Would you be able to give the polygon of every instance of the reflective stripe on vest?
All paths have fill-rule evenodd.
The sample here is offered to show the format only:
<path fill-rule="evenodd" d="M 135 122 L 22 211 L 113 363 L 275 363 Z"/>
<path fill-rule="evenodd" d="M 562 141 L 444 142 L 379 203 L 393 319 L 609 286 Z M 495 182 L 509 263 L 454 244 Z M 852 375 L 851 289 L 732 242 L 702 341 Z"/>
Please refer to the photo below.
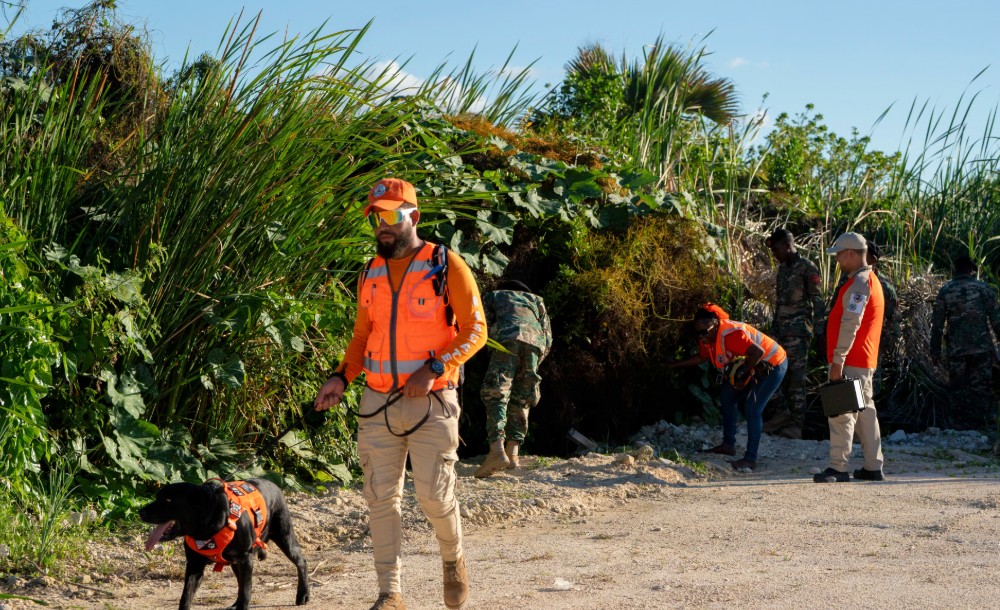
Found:
<path fill-rule="evenodd" d="M 259 490 L 251 483 L 244 481 L 236 481 L 222 484 L 229 504 L 229 512 L 225 526 L 211 538 L 207 540 L 197 540 L 190 536 L 185 536 L 185 542 L 189 548 L 215 563 L 214 571 L 221 571 L 230 562 L 223 557 L 223 553 L 234 537 L 240 517 L 244 512 L 248 512 L 254 527 L 255 537 L 254 547 L 267 548 L 260 536 L 267 522 L 267 511 L 266 502 Z"/>
<path fill-rule="evenodd" d="M 365 350 L 363 363 L 367 386 L 385 394 L 404 386 L 409 376 L 421 368 L 429 358 L 439 357 L 457 335 L 457 330 L 447 318 L 447 292 L 440 296 L 435 293 L 434 278 L 426 276 L 433 268 L 434 244 L 426 243 L 411 260 L 397 292 L 393 291 L 389 267 L 384 257 L 375 257 L 365 276 L 359 295 L 360 305 L 366 308 L 371 327 Z M 436 379 L 431 389 L 437 390 L 458 385 L 459 370 L 455 369 Z"/>
<path fill-rule="evenodd" d="M 730 358 L 725 348 L 725 338 L 735 332 L 742 331 L 746 333 L 752 342 L 759 346 L 765 352 L 760 361 L 777 366 L 786 359 L 784 349 L 775 341 L 749 324 L 727 320 L 720 320 L 718 333 L 715 345 L 712 363 L 717 368 L 722 370 L 736 358 Z M 746 354 L 738 354 L 734 356 L 741 356 Z"/>

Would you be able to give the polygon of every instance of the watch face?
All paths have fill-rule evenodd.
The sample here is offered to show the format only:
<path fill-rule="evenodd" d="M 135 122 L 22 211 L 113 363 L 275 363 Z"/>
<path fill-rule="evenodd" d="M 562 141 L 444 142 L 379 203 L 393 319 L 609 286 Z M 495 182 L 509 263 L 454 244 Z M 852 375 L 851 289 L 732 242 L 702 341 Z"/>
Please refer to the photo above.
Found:
<path fill-rule="evenodd" d="M 439 375 L 443 374 L 444 370 L 444 364 L 439 360 L 434 359 L 430 363 L 430 370 L 436 374 Z"/>

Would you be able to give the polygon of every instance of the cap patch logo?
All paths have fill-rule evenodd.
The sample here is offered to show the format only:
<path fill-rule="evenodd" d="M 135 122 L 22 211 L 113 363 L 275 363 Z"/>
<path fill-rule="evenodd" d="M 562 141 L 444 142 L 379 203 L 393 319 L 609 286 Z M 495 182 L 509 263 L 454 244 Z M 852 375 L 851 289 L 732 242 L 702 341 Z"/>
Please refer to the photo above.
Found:
<path fill-rule="evenodd" d="M 387 188 L 385 184 L 379 183 L 381 184 L 376 185 L 373 191 L 373 197 L 379 197 L 383 195 L 387 192 Z"/>

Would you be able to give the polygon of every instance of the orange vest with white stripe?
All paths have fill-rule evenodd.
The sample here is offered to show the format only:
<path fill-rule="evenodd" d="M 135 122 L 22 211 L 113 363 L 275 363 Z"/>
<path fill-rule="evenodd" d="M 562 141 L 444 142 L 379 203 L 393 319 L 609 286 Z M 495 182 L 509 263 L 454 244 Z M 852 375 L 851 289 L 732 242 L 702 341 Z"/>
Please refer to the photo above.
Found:
<path fill-rule="evenodd" d="M 197 540 L 190 536 L 185 536 L 185 542 L 188 547 L 215 563 L 214 571 L 221 571 L 229 562 L 222 554 L 234 537 L 239 519 L 244 512 L 248 512 L 254 525 L 255 539 L 253 546 L 267 549 L 260 536 L 267 522 L 267 511 L 266 502 L 260 491 L 251 483 L 244 481 L 236 481 L 222 484 L 229 503 L 229 512 L 225 526 L 209 540 Z"/>
<path fill-rule="evenodd" d="M 367 385 L 374 390 L 385 393 L 391 392 L 403 386 L 411 374 L 423 367 L 429 358 L 441 359 L 447 347 L 457 335 L 457 329 L 448 318 L 447 293 L 436 295 L 434 276 L 442 271 L 433 263 L 435 244 L 425 243 L 410 261 L 398 292 L 393 291 L 387 263 L 383 257 L 375 257 L 364 278 L 359 295 L 360 305 L 366 308 L 372 326 L 365 349 L 364 364 Z M 432 390 L 458 386 L 459 371 L 456 367 L 435 380 Z"/>
<path fill-rule="evenodd" d="M 750 340 L 761 348 L 765 352 L 759 362 L 765 362 L 775 366 L 780 365 L 786 358 L 786 354 L 783 348 L 775 341 L 749 324 L 728 320 L 719 320 L 719 329 L 714 347 L 711 351 L 712 357 L 712 364 L 718 369 L 722 370 L 740 356 L 745 356 L 745 354 L 736 354 L 727 352 L 725 345 L 725 338 L 735 332 L 742 331 L 746 333 Z"/>

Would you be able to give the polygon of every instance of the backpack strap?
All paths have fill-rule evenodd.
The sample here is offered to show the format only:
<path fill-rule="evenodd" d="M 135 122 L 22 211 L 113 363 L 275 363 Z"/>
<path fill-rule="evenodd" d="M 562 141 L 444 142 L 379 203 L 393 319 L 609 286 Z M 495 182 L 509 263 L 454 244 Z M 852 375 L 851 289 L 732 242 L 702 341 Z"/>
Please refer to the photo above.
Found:
<path fill-rule="evenodd" d="M 432 265 L 436 272 L 432 280 L 435 294 L 444 297 L 446 318 L 452 326 L 457 326 L 457 322 L 450 301 L 450 296 L 448 292 L 447 280 L 448 274 L 448 248 L 442 244 L 436 244 L 432 256 Z"/>
<path fill-rule="evenodd" d="M 375 258 L 370 258 L 366 263 L 361 271 L 360 276 L 359 286 L 364 283 L 370 270 L 373 265 Z"/>

